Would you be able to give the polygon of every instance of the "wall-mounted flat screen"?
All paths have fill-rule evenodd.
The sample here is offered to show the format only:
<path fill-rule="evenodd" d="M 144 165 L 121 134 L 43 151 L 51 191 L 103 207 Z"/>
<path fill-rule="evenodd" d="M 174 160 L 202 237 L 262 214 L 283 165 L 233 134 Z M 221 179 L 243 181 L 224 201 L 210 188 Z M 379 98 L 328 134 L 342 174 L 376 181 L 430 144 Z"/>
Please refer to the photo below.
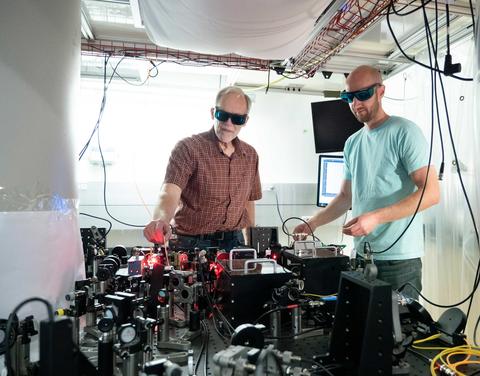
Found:
<path fill-rule="evenodd" d="M 359 122 L 352 113 L 347 103 L 341 100 L 334 100 L 330 101 L 324 101 L 311 103 L 313 127 L 316 153 L 339 152 L 343 151 L 344 145 L 347 138 L 358 130 L 363 127 L 363 123 Z"/>

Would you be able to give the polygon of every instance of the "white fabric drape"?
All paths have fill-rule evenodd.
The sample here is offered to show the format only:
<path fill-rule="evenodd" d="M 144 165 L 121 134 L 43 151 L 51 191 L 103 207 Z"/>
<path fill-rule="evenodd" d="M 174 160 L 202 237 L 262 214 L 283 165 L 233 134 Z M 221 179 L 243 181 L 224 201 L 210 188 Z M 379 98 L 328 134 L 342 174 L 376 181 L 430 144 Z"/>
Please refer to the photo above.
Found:
<path fill-rule="evenodd" d="M 460 301 L 469 295 L 472 290 L 480 253 L 472 222 L 460 183 L 446 121 L 445 111 L 441 110 L 441 119 L 445 157 L 445 169 L 443 179 L 440 183 L 441 191 L 441 203 L 425 212 L 425 256 L 423 260 L 423 294 L 432 301 L 439 304 L 452 304 Z M 442 76 L 446 94 L 453 138 L 459 162 L 462 177 L 477 224 L 479 226 L 480 200 L 480 187 L 478 183 L 480 168 L 480 159 L 477 154 L 480 149 L 480 97 L 478 68 L 475 64 L 478 59 L 478 51 L 471 40 L 460 45 L 452 47 L 453 61 L 462 63 L 462 71 L 459 75 L 465 77 L 476 77 L 473 82 L 465 82 Z M 416 122 L 424 131 L 426 137 L 430 140 L 431 124 L 431 82 L 429 70 L 414 65 L 399 76 L 386 83 L 387 90 L 384 104 L 388 112 L 405 116 Z M 472 342 L 474 325 L 480 313 L 480 292 L 476 292 L 467 327 L 468 339 Z M 435 121 L 432 162 L 438 171 L 441 159 L 441 153 L 438 127 Z M 436 319 L 445 310 L 425 303 L 427 309 Z M 444 107 L 439 82 L 438 99 L 440 108 Z M 468 302 L 458 307 L 467 313 Z M 443 67 L 443 58 L 439 63 Z M 400 101 L 387 98 L 394 97 Z"/>
<path fill-rule="evenodd" d="M 306 43 L 317 19 L 330 2 L 323 0 L 245 0 L 241 1 L 207 0 L 139 0 L 141 17 L 148 35 L 152 42 L 163 47 L 220 55 L 233 53 L 244 56 L 265 59 L 285 59 L 296 55 Z"/>

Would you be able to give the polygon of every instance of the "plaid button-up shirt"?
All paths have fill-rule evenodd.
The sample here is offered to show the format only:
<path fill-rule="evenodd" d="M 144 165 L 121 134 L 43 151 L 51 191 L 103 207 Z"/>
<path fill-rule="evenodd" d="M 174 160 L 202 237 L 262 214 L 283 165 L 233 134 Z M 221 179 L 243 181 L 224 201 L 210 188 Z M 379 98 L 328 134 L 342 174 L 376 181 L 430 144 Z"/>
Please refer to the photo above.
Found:
<path fill-rule="evenodd" d="M 213 128 L 209 131 L 188 137 L 178 142 L 171 154 L 165 177 L 164 183 L 174 183 L 182 189 L 180 204 L 174 216 L 174 225 L 180 234 L 194 235 L 212 233 L 218 231 L 229 231 L 241 229 L 248 226 L 247 202 L 260 199 L 262 195 L 258 169 L 258 155 L 253 147 L 237 138 L 232 141 L 235 148 L 234 153 L 229 157 L 223 154 Z"/>

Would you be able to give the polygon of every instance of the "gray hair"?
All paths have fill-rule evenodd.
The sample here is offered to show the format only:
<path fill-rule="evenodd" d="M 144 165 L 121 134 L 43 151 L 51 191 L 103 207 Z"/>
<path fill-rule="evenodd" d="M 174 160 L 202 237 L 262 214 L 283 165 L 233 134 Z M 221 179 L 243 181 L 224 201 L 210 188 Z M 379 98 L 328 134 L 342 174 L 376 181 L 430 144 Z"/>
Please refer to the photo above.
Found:
<path fill-rule="evenodd" d="M 217 107 L 219 105 L 222 98 L 226 95 L 232 93 L 237 94 L 243 96 L 246 102 L 247 106 L 247 113 L 249 113 L 251 107 L 251 103 L 252 103 L 251 99 L 240 87 L 234 86 L 223 87 L 217 94 L 215 103 Z"/>

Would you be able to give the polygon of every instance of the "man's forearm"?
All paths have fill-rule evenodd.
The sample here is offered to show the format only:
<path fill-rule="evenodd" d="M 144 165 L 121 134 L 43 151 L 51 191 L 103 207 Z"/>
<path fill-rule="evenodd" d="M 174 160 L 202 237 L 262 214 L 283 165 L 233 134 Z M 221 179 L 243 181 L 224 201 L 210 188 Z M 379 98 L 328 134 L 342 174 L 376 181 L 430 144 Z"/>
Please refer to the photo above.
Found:
<path fill-rule="evenodd" d="M 422 198 L 423 187 L 419 187 L 416 191 L 402 200 L 390 206 L 375 210 L 374 212 L 378 219 L 379 223 L 388 223 L 414 214 L 421 197 L 422 199 L 418 212 L 424 210 L 438 203 L 440 195 L 439 191 L 438 182 L 435 170 L 431 168 L 425 190 Z"/>
<path fill-rule="evenodd" d="M 157 206 L 154 211 L 153 219 L 155 220 L 160 219 L 168 223 L 172 219 L 174 215 L 179 202 L 181 191 L 177 186 L 170 184 L 163 186 L 159 196 L 159 200 Z"/>
<path fill-rule="evenodd" d="M 349 210 L 351 206 L 351 199 L 344 194 L 340 193 L 334 198 L 326 208 L 317 212 L 308 222 L 312 227 L 316 228 L 325 224 L 329 223 L 338 218 Z"/>
<path fill-rule="evenodd" d="M 422 189 L 419 189 L 399 202 L 390 206 L 378 209 L 373 212 L 377 215 L 378 220 L 380 224 L 394 221 L 414 214 L 417 207 L 422 193 Z M 438 200 L 433 199 L 426 190 L 421 203 L 421 204 L 418 210 L 419 212 L 424 210 L 438 203 Z"/>

